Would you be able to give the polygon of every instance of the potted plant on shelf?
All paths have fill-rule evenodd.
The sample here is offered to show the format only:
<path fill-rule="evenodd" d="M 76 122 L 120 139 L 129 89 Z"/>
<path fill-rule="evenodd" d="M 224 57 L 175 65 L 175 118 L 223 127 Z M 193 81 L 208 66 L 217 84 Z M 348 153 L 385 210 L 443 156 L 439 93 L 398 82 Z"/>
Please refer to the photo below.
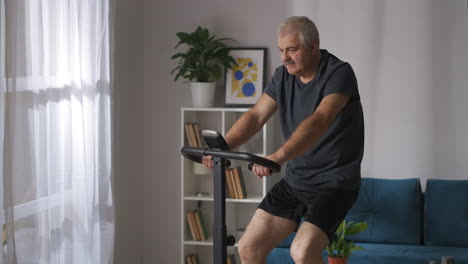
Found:
<path fill-rule="evenodd" d="M 347 236 L 354 235 L 363 231 L 368 228 L 367 223 L 359 223 L 351 222 L 347 223 L 344 219 L 338 228 L 335 233 L 335 237 L 330 242 L 327 248 L 328 256 L 328 264 L 346 264 L 349 256 L 351 256 L 352 252 L 356 250 L 364 250 L 364 248 L 355 245 L 353 241 L 345 239 Z"/>
<path fill-rule="evenodd" d="M 190 85 L 192 94 L 193 105 L 197 107 L 208 107 L 213 105 L 215 86 L 215 82 L 222 77 L 224 68 L 232 68 L 232 65 L 238 65 L 233 57 L 229 55 L 229 47 L 223 42 L 228 41 L 235 41 L 230 38 L 218 38 L 214 35 L 210 35 L 208 29 L 199 27 L 192 33 L 179 32 L 176 34 L 180 41 L 175 47 L 176 50 L 182 44 L 188 45 L 189 49 L 185 52 L 176 53 L 170 59 L 178 59 L 178 66 L 172 70 L 171 74 L 176 73 L 174 81 L 181 77 L 186 79 L 192 83 Z"/>

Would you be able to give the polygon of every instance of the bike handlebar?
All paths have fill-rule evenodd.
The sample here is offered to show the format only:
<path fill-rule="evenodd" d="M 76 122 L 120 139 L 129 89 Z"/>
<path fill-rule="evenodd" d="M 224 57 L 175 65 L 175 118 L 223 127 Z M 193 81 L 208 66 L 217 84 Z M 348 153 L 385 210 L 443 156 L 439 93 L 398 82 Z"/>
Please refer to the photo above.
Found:
<path fill-rule="evenodd" d="M 188 159 L 198 163 L 202 163 L 202 156 L 209 156 L 218 157 L 222 158 L 227 159 L 239 160 L 248 162 L 266 167 L 270 169 L 274 172 L 278 172 L 282 169 L 280 165 L 272 161 L 253 154 L 244 152 L 228 151 L 209 149 L 190 147 L 185 146 L 181 148 L 181 154 Z M 251 169 L 251 165 L 249 163 L 249 169 Z"/>

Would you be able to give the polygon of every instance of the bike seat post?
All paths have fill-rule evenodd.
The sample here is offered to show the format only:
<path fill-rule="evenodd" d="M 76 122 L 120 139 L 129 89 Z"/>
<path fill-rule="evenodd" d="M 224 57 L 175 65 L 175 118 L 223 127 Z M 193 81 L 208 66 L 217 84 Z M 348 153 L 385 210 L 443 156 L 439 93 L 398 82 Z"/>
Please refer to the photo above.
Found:
<path fill-rule="evenodd" d="M 227 231 L 225 213 L 225 190 L 226 178 L 225 173 L 226 165 L 226 159 L 218 157 L 213 157 L 214 165 L 214 186 L 213 184 L 214 192 L 214 213 L 213 236 L 214 264 L 225 264 L 227 260 L 227 238 L 226 240 Z"/>

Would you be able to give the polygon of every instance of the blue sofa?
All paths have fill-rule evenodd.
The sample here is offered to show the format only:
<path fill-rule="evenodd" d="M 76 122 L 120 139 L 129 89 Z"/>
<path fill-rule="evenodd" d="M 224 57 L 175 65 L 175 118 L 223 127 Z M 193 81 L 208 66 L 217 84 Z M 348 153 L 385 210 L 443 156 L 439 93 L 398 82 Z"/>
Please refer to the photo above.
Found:
<path fill-rule="evenodd" d="M 421 190 L 420 179 L 385 179 L 363 178 L 361 184 L 361 190 L 357 201 L 346 217 L 347 221 L 365 222 L 369 225 L 368 229 L 350 238 L 365 249 L 365 251 L 355 251 L 349 259 L 349 264 L 424 264 L 432 260 L 441 260 L 442 256 L 454 256 L 457 264 L 468 264 L 468 180 L 442 180 L 428 179 L 424 194 Z M 289 253 L 289 248 L 294 237 L 294 232 L 268 255 L 268 264 L 282 263 L 294 263 Z M 325 250 L 322 257 L 326 260 L 327 254 Z"/>

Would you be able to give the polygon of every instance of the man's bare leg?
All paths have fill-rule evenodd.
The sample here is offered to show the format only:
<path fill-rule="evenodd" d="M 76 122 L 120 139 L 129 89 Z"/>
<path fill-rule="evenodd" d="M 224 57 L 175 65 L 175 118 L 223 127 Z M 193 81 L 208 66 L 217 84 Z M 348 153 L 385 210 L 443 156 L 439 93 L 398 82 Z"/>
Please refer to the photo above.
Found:
<path fill-rule="evenodd" d="M 239 242 L 239 253 L 243 264 L 261 264 L 266 263 L 266 258 L 270 251 L 288 236 L 292 232 L 296 229 L 296 222 L 288 219 L 272 215 L 261 209 L 257 209 L 251 221 L 247 227 Z"/>
<path fill-rule="evenodd" d="M 325 264 L 322 258 L 322 252 L 327 246 L 329 242 L 328 236 L 318 227 L 308 222 L 304 221 L 299 228 L 296 236 L 292 243 L 290 251 L 291 256 L 296 264 Z"/>

